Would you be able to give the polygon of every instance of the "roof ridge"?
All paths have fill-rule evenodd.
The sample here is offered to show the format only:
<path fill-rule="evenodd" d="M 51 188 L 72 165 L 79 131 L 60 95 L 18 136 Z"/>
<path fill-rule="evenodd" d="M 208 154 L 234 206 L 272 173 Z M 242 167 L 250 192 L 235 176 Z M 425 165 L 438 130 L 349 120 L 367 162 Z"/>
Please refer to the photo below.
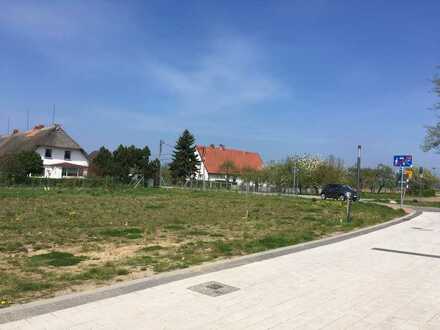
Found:
<path fill-rule="evenodd" d="M 234 148 L 229 148 L 225 146 L 222 147 L 218 146 L 211 147 L 211 146 L 200 145 L 196 145 L 196 148 L 202 148 L 218 150 L 223 151 L 235 151 L 245 153 L 255 154 L 259 154 L 259 153 L 255 151 L 251 151 Z"/>

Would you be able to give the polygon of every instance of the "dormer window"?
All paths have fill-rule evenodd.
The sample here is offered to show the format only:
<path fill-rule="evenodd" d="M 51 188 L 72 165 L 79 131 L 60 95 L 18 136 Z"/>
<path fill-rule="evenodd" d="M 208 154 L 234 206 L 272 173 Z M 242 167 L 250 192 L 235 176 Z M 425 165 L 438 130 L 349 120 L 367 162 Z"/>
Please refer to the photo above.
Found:
<path fill-rule="evenodd" d="M 45 149 L 45 158 L 52 158 L 52 149 Z"/>
<path fill-rule="evenodd" d="M 67 160 L 71 160 L 71 151 L 67 150 L 64 152 L 64 159 Z"/>

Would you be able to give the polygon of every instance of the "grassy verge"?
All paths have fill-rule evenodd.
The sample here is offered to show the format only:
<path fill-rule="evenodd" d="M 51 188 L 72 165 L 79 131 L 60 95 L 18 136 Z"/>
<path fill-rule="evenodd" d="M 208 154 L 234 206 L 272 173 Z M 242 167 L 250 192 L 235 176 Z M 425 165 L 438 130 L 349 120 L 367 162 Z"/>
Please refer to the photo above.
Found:
<path fill-rule="evenodd" d="M 83 290 L 118 281 L 145 276 L 178 268 L 183 268 L 217 259 L 243 255 L 312 240 L 333 234 L 379 223 L 401 215 L 402 211 L 371 204 L 353 203 L 353 222 L 349 224 L 344 223 L 345 203 L 288 197 L 249 195 L 226 192 L 209 192 L 174 190 L 123 190 L 109 191 L 101 189 L 52 190 L 21 189 L 0 189 L 0 291 L 0 307 L 66 292 Z"/>
<path fill-rule="evenodd" d="M 421 201 L 416 199 L 410 199 L 405 201 L 405 205 L 419 206 L 422 207 L 429 207 L 440 208 L 440 202 Z"/>
<path fill-rule="evenodd" d="M 369 199 L 376 199 L 374 200 L 381 199 L 392 199 L 396 200 L 400 198 L 400 192 L 384 193 L 376 193 L 366 192 L 362 192 L 361 195 L 362 198 Z"/>
<path fill-rule="evenodd" d="M 430 201 L 426 201 L 418 199 L 412 198 L 405 198 L 404 203 L 404 205 L 410 206 L 421 207 L 425 207 L 440 208 L 440 202 Z M 387 199 L 376 199 L 373 201 L 377 202 L 384 203 L 389 203 L 393 200 Z M 399 199 L 395 200 L 392 201 L 399 203 L 400 203 Z"/>

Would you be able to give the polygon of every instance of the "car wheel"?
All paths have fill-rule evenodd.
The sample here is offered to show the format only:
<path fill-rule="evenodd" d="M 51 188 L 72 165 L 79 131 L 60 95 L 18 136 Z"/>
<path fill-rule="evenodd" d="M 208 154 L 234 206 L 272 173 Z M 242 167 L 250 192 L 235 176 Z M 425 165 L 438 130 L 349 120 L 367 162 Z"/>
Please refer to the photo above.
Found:
<path fill-rule="evenodd" d="M 323 193 L 320 195 L 322 200 L 325 200 L 326 199 L 326 195 Z"/>

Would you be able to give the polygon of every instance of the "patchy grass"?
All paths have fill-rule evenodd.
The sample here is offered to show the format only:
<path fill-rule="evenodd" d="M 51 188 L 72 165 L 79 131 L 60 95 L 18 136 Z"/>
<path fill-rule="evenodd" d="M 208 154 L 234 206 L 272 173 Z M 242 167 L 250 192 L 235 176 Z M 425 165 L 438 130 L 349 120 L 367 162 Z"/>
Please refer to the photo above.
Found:
<path fill-rule="evenodd" d="M 400 192 L 384 192 L 378 193 L 366 192 L 362 192 L 361 194 L 361 198 L 372 199 L 391 199 L 395 200 L 400 198 Z"/>
<path fill-rule="evenodd" d="M 150 245 L 152 246 L 147 246 L 143 247 L 140 251 L 144 252 L 148 252 L 153 251 L 161 250 L 163 247 L 159 245 Z"/>
<path fill-rule="evenodd" d="M 411 206 L 425 207 L 440 208 L 440 199 L 436 198 L 422 198 L 424 197 L 417 198 L 410 196 L 406 196 L 404 200 L 404 205 Z M 375 202 L 385 203 L 389 203 L 393 201 L 399 204 L 400 202 L 400 197 L 395 199 L 385 198 L 380 198 L 372 200 Z"/>
<path fill-rule="evenodd" d="M 28 261 L 31 266 L 36 267 L 47 266 L 62 267 L 75 265 L 88 258 L 87 257 L 81 256 L 74 256 L 73 254 L 65 252 L 52 251 L 52 252 L 32 256 L 28 258 Z"/>
<path fill-rule="evenodd" d="M 88 189 L 53 189 L 49 191 L 24 188 L 19 189 L 1 188 L 0 196 L 0 308 L 14 304 L 67 292 L 111 283 L 117 281 L 180 268 L 184 268 L 222 258 L 228 258 L 304 242 L 333 234 L 376 224 L 401 215 L 402 211 L 373 204 L 353 203 L 353 223 L 345 224 L 345 203 L 277 196 L 246 195 L 232 192 L 220 192 L 155 189 L 123 190 Z"/>
<path fill-rule="evenodd" d="M 142 236 L 142 230 L 138 228 L 113 228 L 111 229 L 106 229 L 100 232 L 100 234 L 104 236 L 119 237 L 124 237 L 130 239 L 134 239 L 141 238 Z"/>
<path fill-rule="evenodd" d="M 418 206 L 423 207 L 427 207 L 440 208 L 440 202 L 429 201 L 425 201 L 417 199 L 407 199 L 409 200 L 405 200 L 405 205 Z"/>

